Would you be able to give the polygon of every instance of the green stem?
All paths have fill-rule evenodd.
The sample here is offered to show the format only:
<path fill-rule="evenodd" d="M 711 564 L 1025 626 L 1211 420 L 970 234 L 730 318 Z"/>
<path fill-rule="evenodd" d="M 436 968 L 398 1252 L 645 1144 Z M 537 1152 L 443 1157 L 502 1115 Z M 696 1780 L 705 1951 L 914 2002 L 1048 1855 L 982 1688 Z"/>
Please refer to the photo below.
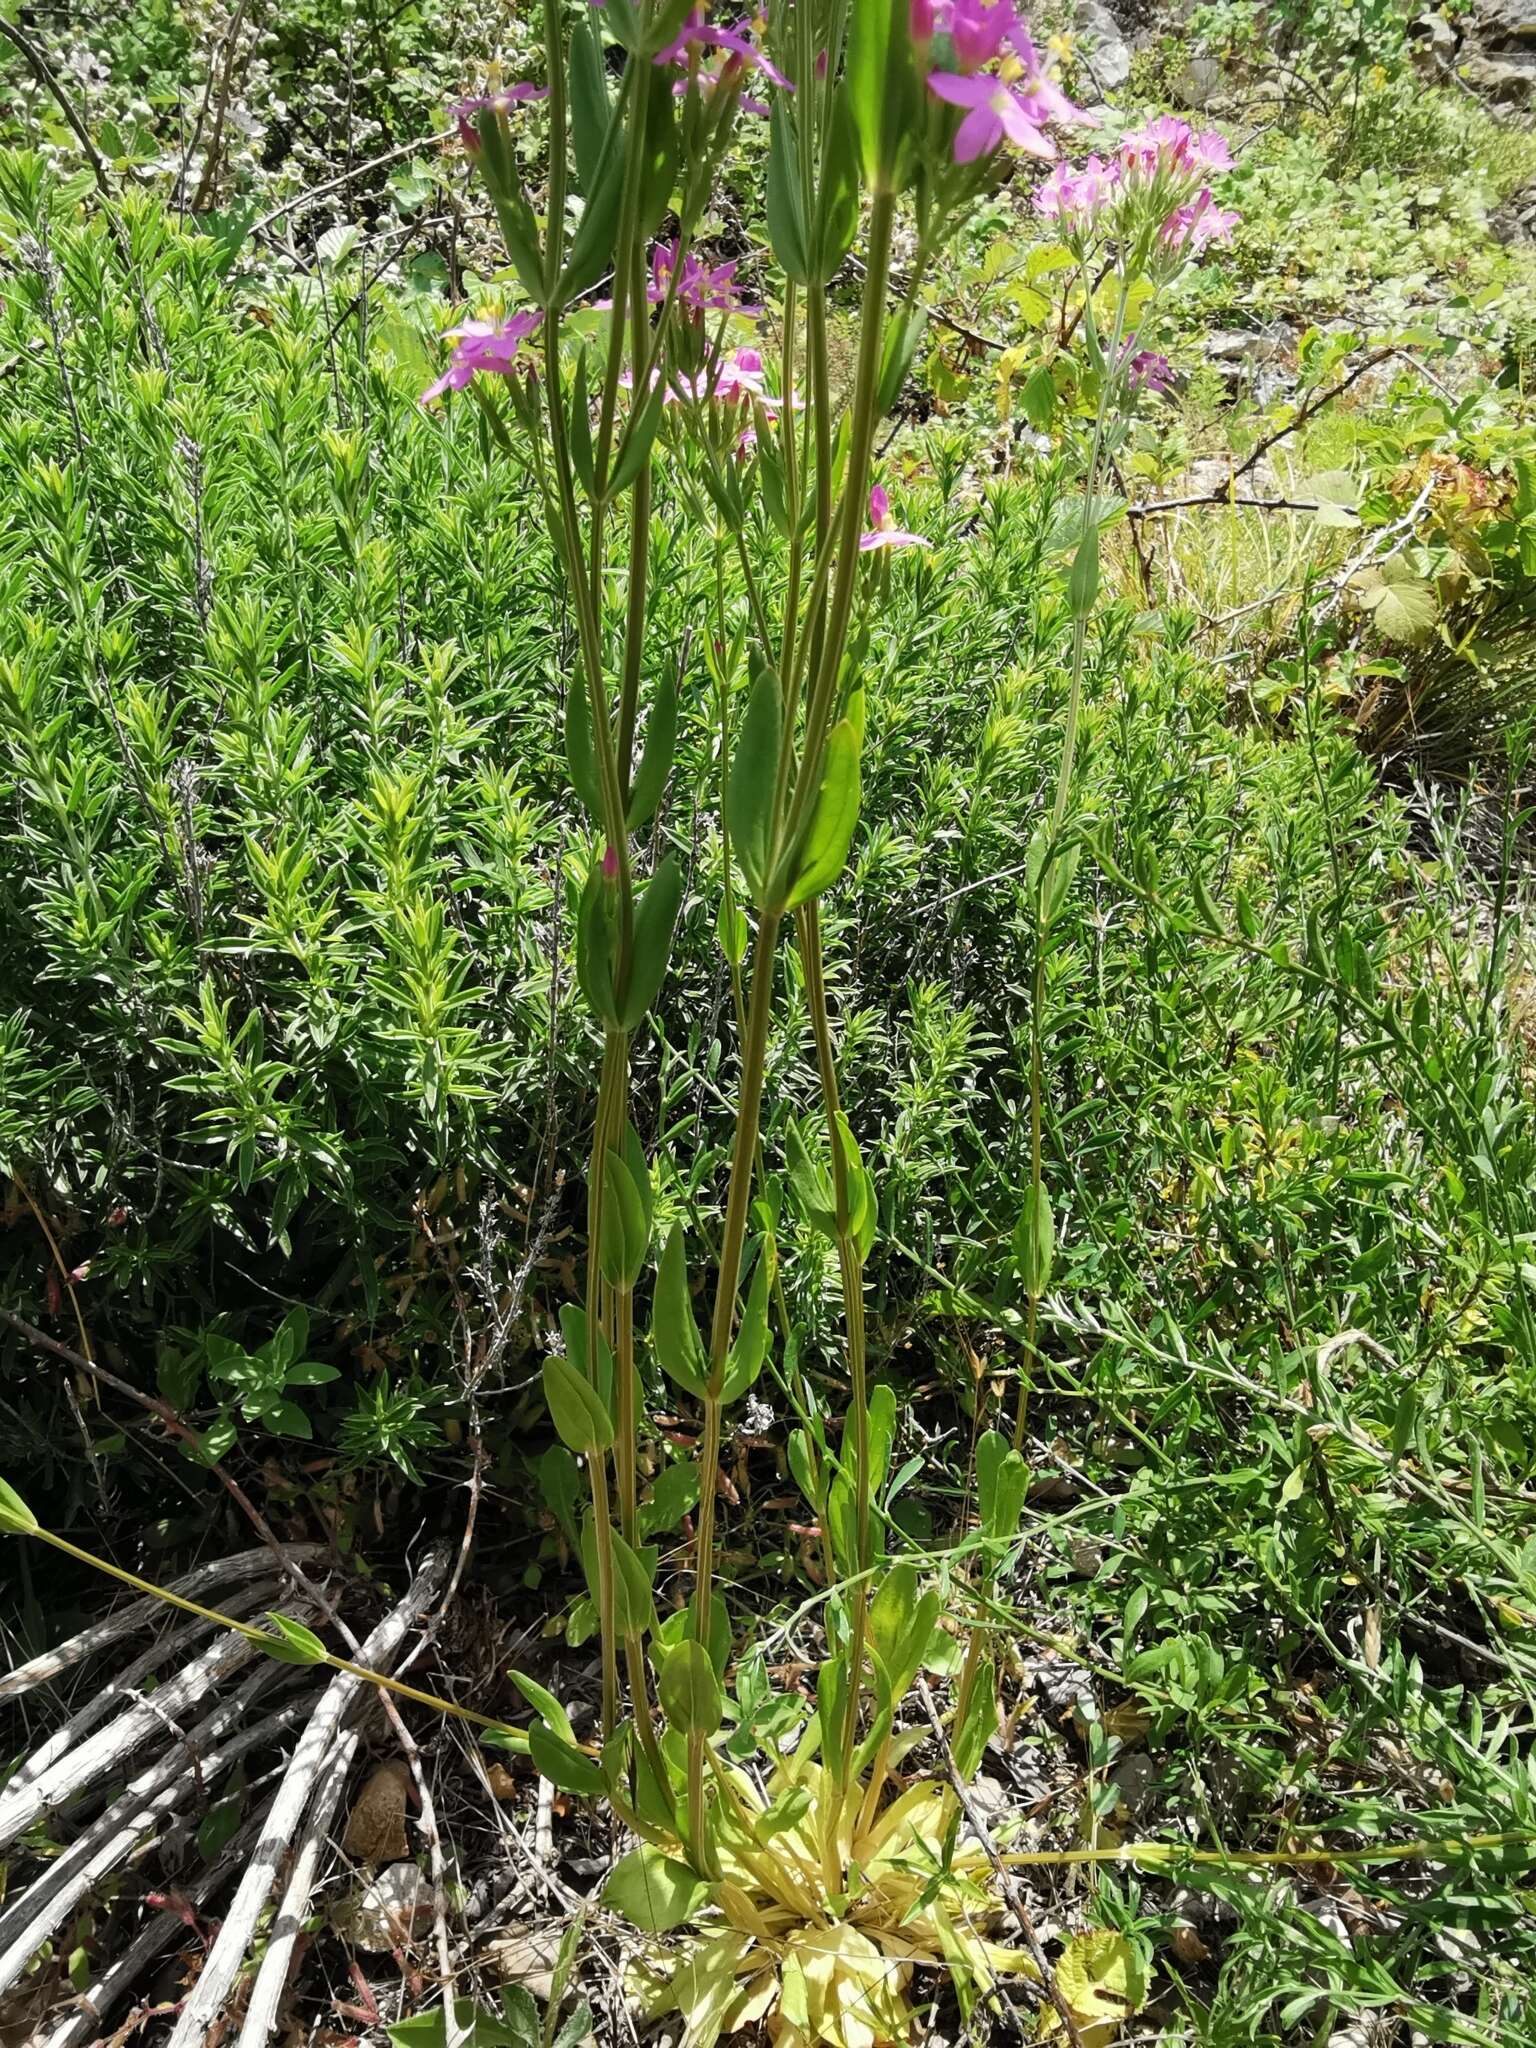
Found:
<path fill-rule="evenodd" d="M 1035 957 L 1033 965 L 1030 1026 L 1030 1180 L 1034 1218 L 1039 1216 L 1043 1182 L 1043 1101 L 1044 1071 L 1041 1020 L 1045 988 L 1044 966 L 1048 928 L 1043 879 L 1035 890 Z M 1015 1451 L 1022 1447 L 1027 1428 L 1029 1398 L 1037 1354 L 1038 1293 L 1030 1289 L 1026 1296 L 1025 1313 L 1024 1358 L 1020 1375 L 1013 1441 Z"/>
<path fill-rule="evenodd" d="M 1104 439 L 1112 402 L 1120 381 L 1119 359 L 1129 301 L 1129 277 L 1122 273 L 1111 348 L 1104 367 L 1086 483 L 1082 538 L 1084 542 L 1097 519 L 1097 494 Z M 1074 619 L 1070 689 L 1052 818 L 1052 843 L 1058 841 L 1067 815 L 1079 723 L 1088 619 L 1082 615 Z M 1090 310 L 1092 285 L 1088 285 Z"/>
<path fill-rule="evenodd" d="M 866 1344 L 864 1324 L 862 1263 L 852 1231 L 848 1166 L 842 1138 L 842 1114 L 826 992 L 818 907 L 811 902 L 797 912 L 797 926 L 831 1158 L 839 1269 L 847 1333 L 850 1394 L 848 1419 L 855 1500 L 855 1578 L 850 1619 L 849 1688 L 849 1724 L 841 1750 L 851 1773 L 865 1658 L 871 1555 L 871 1485 Z"/>
<path fill-rule="evenodd" d="M 694 1598 L 694 1635 L 705 1646 L 710 1642 L 715 1513 L 721 1430 L 719 1398 L 734 1327 L 748 1213 L 753 1185 L 772 1004 L 777 938 L 784 911 L 777 905 L 762 912 L 754 953 L 751 990 L 730 1175 L 711 1328 L 704 1440 L 700 1453 L 696 1576 Z M 703 1808 L 703 1735 L 691 1731 L 688 1739 L 690 1827 L 696 1848 L 703 1853 L 706 1842 Z"/>
<path fill-rule="evenodd" d="M 273 1644 L 282 1640 L 274 1633 L 188 1599 L 144 1579 L 72 1543 L 39 1525 L 26 1532 L 74 1559 L 140 1593 L 249 1640 L 270 1654 Z M 316 1663 L 379 1686 L 395 1694 L 512 1740 L 515 1746 L 526 1750 L 526 1734 L 436 1695 L 326 1651 L 314 1659 Z"/>
<path fill-rule="evenodd" d="M 819 789 L 823 748 L 846 644 L 861 557 L 859 547 L 878 410 L 878 392 L 895 210 L 895 194 L 878 190 L 872 203 L 863 313 L 853 401 L 849 457 L 840 512 L 836 568 L 823 639 L 807 708 L 803 751 L 783 843 L 792 847 Z"/>

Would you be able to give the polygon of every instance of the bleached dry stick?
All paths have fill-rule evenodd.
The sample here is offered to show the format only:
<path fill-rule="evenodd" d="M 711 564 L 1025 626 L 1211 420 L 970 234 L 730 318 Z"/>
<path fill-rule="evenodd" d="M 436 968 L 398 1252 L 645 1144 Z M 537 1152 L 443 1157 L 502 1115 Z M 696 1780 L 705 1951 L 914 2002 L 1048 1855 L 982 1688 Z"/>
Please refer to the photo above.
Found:
<path fill-rule="evenodd" d="M 33 1751 L 6 1781 L 7 1795 L 35 1783 L 62 1757 L 75 1748 L 100 1723 L 125 1705 L 145 1678 L 183 1656 L 189 1645 L 208 1630 L 210 1623 L 196 1620 L 160 1639 L 92 1695 L 78 1713 Z M 278 1582 L 269 1580 L 226 1596 L 222 1611 L 239 1618 L 274 1599 Z"/>
<path fill-rule="evenodd" d="M 148 1700 L 140 1702 L 57 1761 L 31 1783 L 0 1793 L 0 1848 L 9 1843 L 51 1809 L 60 1808 L 113 1771 L 149 1741 L 158 1747 L 169 1723 L 221 1685 L 260 1653 L 254 1643 L 242 1636 L 223 1633 Z"/>
<path fill-rule="evenodd" d="M 12 1699 L 56 1678 L 63 1672 L 164 1615 L 162 1601 L 149 1596 L 121 1607 L 115 1614 L 0 1678 L 0 1700 Z M 186 1598 L 199 1599 L 219 1584 L 256 1578 L 270 1573 L 273 1561 L 270 1551 L 260 1548 L 212 1561 L 171 1582 L 168 1590 Z M 287 1546 L 289 1556 L 301 1564 L 323 1559 L 326 1549 L 317 1543 Z"/>
<path fill-rule="evenodd" d="M 102 2024 L 150 1963 L 187 1931 L 183 1914 L 169 1905 L 153 1912 L 133 1940 L 82 1995 L 75 2010 L 50 2034 L 44 2048 L 83 2048 L 102 2039 Z M 244 1861 L 260 1832 L 260 1814 L 245 1823 L 219 1854 L 215 1862 L 182 1890 L 181 1897 L 197 1912 Z"/>
<path fill-rule="evenodd" d="M 102 1878 L 129 1856 L 163 1819 L 194 1792 L 199 1779 L 188 1765 L 175 1779 L 149 1794 L 131 1787 L 83 1842 L 54 1863 L 6 1916 L 5 1928 L 17 1927 L 0 1956 L 0 1997 L 18 1980 L 41 1944 L 52 1935 Z M 258 1689 L 272 1675 L 264 1672 L 215 1709 L 193 1732 L 202 1769 L 210 1775 L 223 1771 L 260 1743 L 271 1741 L 304 1712 L 305 1700 L 294 1700 L 250 1728 L 238 1729 Z M 221 1736 L 231 1728 L 238 1730 L 217 1748 Z"/>
<path fill-rule="evenodd" d="M 298 1837 L 290 1874 L 277 1913 L 268 1932 L 266 1950 L 248 2002 L 237 2048 L 262 2048 L 275 2028 L 297 1938 L 300 1933 L 328 1838 L 328 1832 L 361 1736 L 361 1723 L 342 1731 L 324 1765 L 325 1773 Z"/>
<path fill-rule="evenodd" d="M 168 2048 L 200 2048 L 214 2022 L 222 2016 L 245 1958 L 250 1939 L 333 1745 L 344 1716 L 364 1681 L 342 1672 L 332 1680 L 306 1726 L 270 1810 L 263 1833 L 168 2044 Z M 359 1662 L 387 1671 L 416 1615 L 440 1592 L 448 1567 L 448 1552 L 440 1546 L 431 1550 L 407 1594 L 366 1639 Z"/>

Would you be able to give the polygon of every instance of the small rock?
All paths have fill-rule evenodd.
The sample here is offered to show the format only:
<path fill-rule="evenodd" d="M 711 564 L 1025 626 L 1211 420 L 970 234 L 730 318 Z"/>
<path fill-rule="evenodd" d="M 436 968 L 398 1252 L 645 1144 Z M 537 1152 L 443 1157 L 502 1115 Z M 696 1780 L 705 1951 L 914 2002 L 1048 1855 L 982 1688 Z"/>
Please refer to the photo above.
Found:
<path fill-rule="evenodd" d="M 497 1939 L 486 1951 L 486 1960 L 501 1982 L 523 1984 L 535 1998 L 546 2002 L 553 1993 L 553 1972 L 561 1944 L 562 1930 L 558 1927 L 548 1928 L 527 1928 Z"/>
<path fill-rule="evenodd" d="M 337 1911 L 338 1926 L 358 1947 L 371 1952 L 383 1952 L 409 1946 L 418 1932 L 432 1921 L 432 1891 L 430 1883 L 414 1862 L 404 1861 L 387 1865 L 373 1877 L 365 1888 Z"/>
<path fill-rule="evenodd" d="M 1172 96 L 1190 109 L 1203 109 L 1221 97 L 1227 83 L 1224 69 L 1216 59 L 1207 55 L 1195 55 L 1172 83 Z"/>
<path fill-rule="evenodd" d="M 1475 90 L 1496 101 L 1516 101 L 1531 97 L 1536 91 L 1536 53 L 1511 52 L 1503 56 L 1476 55 L 1466 60 L 1460 68 L 1460 75 Z"/>
<path fill-rule="evenodd" d="M 1336 1902 L 1325 1895 L 1319 1895 L 1298 1901 L 1298 1910 L 1307 1914 L 1330 1933 L 1347 1949 L 1352 1949 L 1353 1945 L 1348 1925 Z"/>
<path fill-rule="evenodd" d="M 1536 0 L 1482 0 L 1476 11 L 1478 30 L 1484 42 L 1495 46 L 1536 42 Z"/>
<path fill-rule="evenodd" d="M 1083 39 L 1088 66 L 1101 91 L 1112 92 L 1124 85 L 1130 76 L 1132 61 L 1130 50 L 1112 13 L 1102 0 L 1079 0 L 1076 17 L 1078 32 Z"/>

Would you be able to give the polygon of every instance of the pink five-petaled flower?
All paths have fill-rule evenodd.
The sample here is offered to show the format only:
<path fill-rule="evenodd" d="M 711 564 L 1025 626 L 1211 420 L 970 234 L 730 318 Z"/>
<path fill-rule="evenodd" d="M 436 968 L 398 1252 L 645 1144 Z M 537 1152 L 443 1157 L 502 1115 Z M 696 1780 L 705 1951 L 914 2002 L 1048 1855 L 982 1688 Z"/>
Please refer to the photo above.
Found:
<path fill-rule="evenodd" d="M 891 515 L 888 494 L 881 485 L 872 486 L 869 503 L 871 526 L 862 536 L 859 543 L 860 551 L 866 552 L 915 546 L 926 547 L 931 544 L 924 537 L 897 528 Z"/>
<path fill-rule="evenodd" d="M 745 303 L 735 282 L 736 260 L 709 269 L 691 250 L 683 258 L 675 294 L 677 302 L 687 311 L 700 316 L 709 311 L 736 313 L 750 319 L 761 318 L 763 308 Z M 678 263 L 678 241 L 657 245 L 652 253 L 652 280 L 646 295 L 652 304 L 665 303 Z"/>
<path fill-rule="evenodd" d="M 1058 219 L 1068 231 L 1086 229 L 1095 217 L 1115 198 L 1120 182 L 1118 166 L 1106 163 L 1092 154 L 1079 172 L 1065 162 L 1059 162 L 1033 194 L 1032 203 L 1036 211 L 1046 217 Z"/>
<path fill-rule="evenodd" d="M 1038 103 L 998 77 L 990 75 L 964 76 L 956 73 L 934 72 L 928 76 L 929 89 L 942 101 L 967 110 L 954 139 L 955 162 L 964 165 L 995 149 L 1004 138 L 1025 153 L 1049 161 L 1057 155 L 1054 146 L 1041 130 L 1047 116 Z"/>
<path fill-rule="evenodd" d="M 455 120 L 460 140 L 464 147 L 473 151 L 479 148 L 480 140 L 475 124 L 475 115 L 484 110 L 505 114 L 516 104 L 540 101 L 548 97 L 549 88 L 521 82 L 494 93 L 464 99 L 451 105 L 449 111 Z"/>
<path fill-rule="evenodd" d="M 654 62 L 660 66 L 676 64 L 692 65 L 694 51 L 709 47 L 727 52 L 727 68 L 731 59 L 748 68 L 758 68 L 774 84 L 787 91 L 793 91 L 792 83 L 751 40 L 744 30 L 744 24 L 734 29 L 726 29 L 710 25 L 705 18 L 705 7 L 701 4 L 691 9 L 677 36 L 656 55 Z"/>
<path fill-rule="evenodd" d="M 428 403 L 448 390 L 463 390 L 477 373 L 511 376 L 523 343 L 539 326 L 543 313 L 533 310 L 517 314 L 503 325 L 484 321 L 469 321 L 449 331 L 448 339 L 456 344 L 446 370 L 422 395 L 421 403 Z"/>
<path fill-rule="evenodd" d="M 1201 189 L 1190 203 L 1176 208 L 1165 220 L 1160 231 L 1161 240 L 1171 248 L 1194 253 L 1214 241 L 1227 241 L 1240 220 L 1238 212 L 1217 206 L 1208 187 Z"/>
<path fill-rule="evenodd" d="M 1161 395 L 1173 389 L 1175 381 L 1173 368 L 1166 356 L 1154 351 L 1139 351 L 1130 356 L 1127 366 L 1128 382 L 1133 390 L 1144 390 Z"/>

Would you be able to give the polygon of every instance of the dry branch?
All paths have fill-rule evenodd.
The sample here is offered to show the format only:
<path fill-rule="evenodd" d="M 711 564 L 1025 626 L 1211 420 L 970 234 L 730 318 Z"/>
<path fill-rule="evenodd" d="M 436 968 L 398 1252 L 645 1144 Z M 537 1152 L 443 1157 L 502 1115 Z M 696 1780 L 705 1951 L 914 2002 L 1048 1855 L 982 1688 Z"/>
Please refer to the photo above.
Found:
<path fill-rule="evenodd" d="M 152 1696 L 128 1710 L 28 1784 L 0 1793 L 0 1847 L 8 1844 L 50 1810 L 62 1808 L 152 1743 L 158 1749 L 168 1726 L 174 1728 L 180 1715 L 226 1682 L 261 1652 L 244 1636 L 222 1634 Z"/>
<path fill-rule="evenodd" d="M 19 1696 L 58 1677 L 63 1672 L 164 1615 L 164 1603 L 157 1598 L 146 1596 L 6 1675 L 0 1678 L 0 1701 Z M 170 1583 L 167 1590 L 184 1598 L 200 1599 L 221 1583 L 258 1578 L 272 1570 L 272 1556 L 266 1549 L 255 1549 L 208 1562 Z M 321 1561 L 325 1556 L 324 1546 L 316 1544 L 288 1545 L 288 1555 L 297 1562 Z"/>
<path fill-rule="evenodd" d="M 187 1931 L 184 1913 L 169 1905 L 154 1911 L 132 1941 L 79 1998 L 76 2008 L 49 2036 L 44 2048 L 81 2048 L 102 2038 L 102 2024 L 150 1963 Z M 219 1854 L 215 1862 L 186 1886 L 179 1896 L 197 1913 L 247 1856 L 259 1833 L 259 1816 L 245 1823 Z"/>
<path fill-rule="evenodd" d="M 144 1679 L 180 1660 L 192 1642 L 207 1631 L 211 1623 L 197 1619 L 158 1640 L 103 1686 L 93 1692 L 83 1707 L 65 1724 L 36 1748 L 5 1782 L 7 1795 L 37 1782 L 65 1755 L 75 1750 L 85 1736 L 134 1697 Z M 276 1581 L 269 1580 L 225 1597 L 223 1611 L 238 1618 L 270 1602 L 276 1594 Z"/>
<path fill-rule="evenodd" d="M 280 1734 L 304 1711 L 305 1701 L 293 1700 L 250 1728 L 239 1728 L 259 1690 L 273 1680 L 273 1671 L 264 1670 L 219 1705 L 189 1735 L 199 1767 L 173 1762 L 170 1772 L 162 1764 L 143 1774 L 72 1849 L 53 1862 L 0 1922 L 0 1997 L 19 1979 L 37 1951 L 107 1875 L 134 1852 L 163 1819 L 198 1790 L 199 1784 L 228 1769 L 239 1757 Z M 239 1730 L 217 1746 L 231 1729 Z"/>
<path fill-rule="evenodd" d="M 197 2048 L 224 2013 L 258 1921 L 335 1742 L 337 1733 L 364 1680 L 343 1673 L 333 1678 L 306 1726 L 269 1812 L 263 1833 L 169 2042 L 169 2048 Z M 388 1671 L 413 1620 L 440 1592 L 450 1563 L 445 1547 L 431 1550 L 407 1594 L 373 1631 L 362 1647 L 361 1662 Z"/>
<path fill-rule="evenodd" d="M 327 1842 L 329 1829 L 362 1733 L 360 1724 L 341 1732 L 326 1764 L 326 1774 L 298 1836 L 289 1879 L 268 1934 L 267 1947 L 251 1993 L 237 2048 L 262 2048 L 275 2029 L 294 1953 Z"/>

